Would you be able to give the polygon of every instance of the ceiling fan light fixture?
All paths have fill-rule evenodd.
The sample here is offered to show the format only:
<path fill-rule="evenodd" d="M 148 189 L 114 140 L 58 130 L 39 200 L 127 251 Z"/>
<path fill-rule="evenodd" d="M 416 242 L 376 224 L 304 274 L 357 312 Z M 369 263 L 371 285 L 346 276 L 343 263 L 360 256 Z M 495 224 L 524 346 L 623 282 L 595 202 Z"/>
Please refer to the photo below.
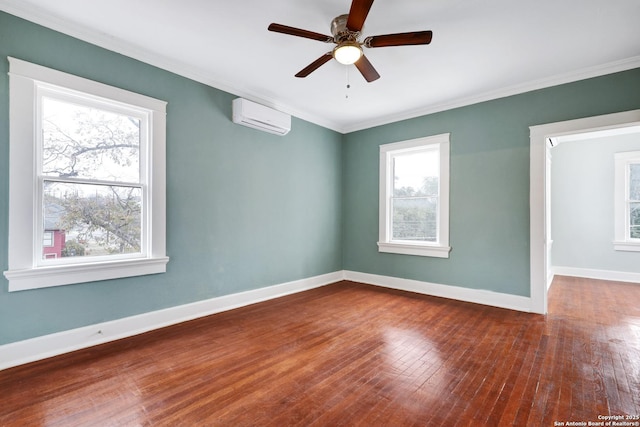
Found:
<path fill-rule="evenodd" d="M 358 43 L 349 41 L 339 44 L 333 51 L 333 57 L 340 63 L 345 65 L 349 65 L 353 64 L 358 61 L 363 54 L 362 49 Z"/>

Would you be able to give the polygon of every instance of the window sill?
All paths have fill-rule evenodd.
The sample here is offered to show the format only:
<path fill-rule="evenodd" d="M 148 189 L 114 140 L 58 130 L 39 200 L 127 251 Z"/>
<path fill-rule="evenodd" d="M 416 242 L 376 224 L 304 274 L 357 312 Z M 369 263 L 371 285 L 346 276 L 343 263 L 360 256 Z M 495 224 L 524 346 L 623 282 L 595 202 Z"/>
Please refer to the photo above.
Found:
<path fill-rule="evenodd" d="M 4 275 L 9 281 L 9 292 L 89 282 L 161 273 L 166 272 L 166 265 L 170 258 L 167 257 L 112 261 L 81 265 L 69 265 L 5 271 Z"/>
<path fill-rule="evenodd" d="M 447 246 L 427 245 L 383 242 L 378 242 L 379 252 L 392 253 L 410 255 L 444 258 L 449 258 L 449 252 L 451 251 L 451 247 Z"/>
<path fill-rule="evenodd" d="M 618 241 L 614 241 L 614 250 L 619 251 L 631 251 L 640 252 L 640 242 Z"/>

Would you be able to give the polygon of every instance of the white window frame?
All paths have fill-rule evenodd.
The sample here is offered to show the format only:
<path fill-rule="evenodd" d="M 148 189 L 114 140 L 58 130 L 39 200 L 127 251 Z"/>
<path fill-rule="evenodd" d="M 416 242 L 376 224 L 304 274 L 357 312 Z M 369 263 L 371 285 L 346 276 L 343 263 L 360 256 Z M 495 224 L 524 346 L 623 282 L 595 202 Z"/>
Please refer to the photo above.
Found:
<path fill-rule="evenodd" d="M 27 62 L 9 56 L 10 94 L 9 225 L 9 269 L 3 273 L 9 281 L 9 292 L 151 274 L 164 273 L 169 259 L 166 255 L 166 152 L 166 102 Z M 64 265 L 50 264 L 42 260 L 42 219 L 39 192 L 40 184 L 37 161 L 39 150 L 37 112 L 40 97 L 46 92 L 57 88 L 63 93 L 72 93 L 93 100 L 146 112 L 148 119 L 149 145 L 145 151 L 141 146 L 141 163 L 146 162 L 145 190 L 144 225 L 144 252 L 131 257 L 80 259 L 76 262 L 65 261 Z"/>
<path fill-rule="evenodd" d="M 630 237 L 629 198 L 629 173 L 631 164 L 640 164 L 640 151 L 634 151 L 632 152 L 625 152 L 615 153 L 614 190 L 614 220 L 615 224 L 614 249 L 618 251 L 640 251 L 640 239 L 635 239 Z"/>
<path fill-rule="evenodd" d="M 450 249 L 449 242 L 449 189 L 450 133 L 437 135 L 381 145 L 380 152 L 379 215 L 379 235 L 378 248 L 379 252 L 444 258 L 449 258 Z M 437 217 L 437 237 L 435 242 L 421 242 L 392 239 L 392 224 L 391 199 L 394 183 L 393 160 L 396 155 L 401 155 L 413 152 L 423 151 L 428 149 L 437 149 L 439 153 L 440 166 L 438 212 Z"/>

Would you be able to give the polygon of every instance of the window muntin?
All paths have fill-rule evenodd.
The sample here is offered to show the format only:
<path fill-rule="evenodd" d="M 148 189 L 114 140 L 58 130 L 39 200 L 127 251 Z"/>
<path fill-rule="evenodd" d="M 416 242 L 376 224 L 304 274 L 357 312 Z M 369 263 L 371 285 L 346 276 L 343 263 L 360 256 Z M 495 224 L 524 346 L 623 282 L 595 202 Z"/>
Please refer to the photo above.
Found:
<path fill-rule="evenodd" d="M 382 145 L 380 147 L 380 212 L 379 251 L 425 256 L 448 257 L 450 249 L 448 240 L 449 178 L 449 133 L 430 137 Z"/>
<path fill-rule="evenodd" d="M 14 291 L 166 272 L 166 255 L 165 176 L 166 102 L 9 57 L 10 71 L 9 248 L 9 269 L 3 273 L 9 281 L 9 291 Z M 76 217 L 91 207 L 102 215 L 80 218 Z M 53 247 L 45 246 L 45 235 L 52 231 Z M 90 249 L 86 247 L 87 237 L 93 239 Z"/>

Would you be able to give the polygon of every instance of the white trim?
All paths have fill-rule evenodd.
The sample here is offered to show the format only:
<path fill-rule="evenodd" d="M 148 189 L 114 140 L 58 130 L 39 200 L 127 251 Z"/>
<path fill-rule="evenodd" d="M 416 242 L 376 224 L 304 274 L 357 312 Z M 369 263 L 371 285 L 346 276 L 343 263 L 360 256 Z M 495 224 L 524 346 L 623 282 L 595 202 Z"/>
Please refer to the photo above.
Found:
<path fill-rule="evenodd" d="M 0 0 L 0 10 L 98 46 L 124 55 L 230 93 L 270 107 L 326 128 L 345 134 L 374 127 L 492 100 L 577 81 L 628 70 L 640 67 L 640 55 L 608 63 L 580 69 L 482 93 L 474 96 L 460 98 L 430 106 L 346 124 L 332 121 L 304 111 L 291 108 L 282 104 L 270 94 L 253 91 L 249 92 L 245 87 L 239 87 L 233 83 L 226 81 L 206 70 L 197 68 L 180 61 L 140 48 L 97 31 L 84 25 L 73 23 L 44 12 L 39 8 L 16 1 Z"/>
<path fill-rule="evenodd" d="M 495 292 L 379 275 L 350 271 L 337 271 L 326 274 L 243 292 L 232 294 L 92 325 L 7 344 L 0 345 L 0 370 L 9 368 L 128 337 L 217 313 L 328 285 L 344 280 L 439 297 L 526 312 L 531 312 L 531 298 Z"/>
<path fill-rule="evenodd" d="M 77 92 L 88 94 L 94 97 L 108 99 L 109 103 L 116 102 L 120 102 L 127 107 L 134 105 L 137 111 L 136 107 L 164 112 L 166 108 L 167 102 L 126 90 L 60 71 L 32 63 L 13 57 L 8 57 L 10 65 L 10 76 L 17 76 L 33 80 L 39 82 L 45 82 L 52 85 L 71 89 Z"/>
<path fill-rule="evenodd" d="M 566 135 L 624 127 L 637 126 L 640 122 L 640 110 L 630 111 L 567 121 L 534 126 L 530 126 L 530 272 L 532 311 L 543 314 L 547 313 L 547 280 L 551 266 L 547 265 L 547 244 L 545 236 L 547 236 L 546 211 L 546 195 L 547 139 Z"/>
<path fill-rule="evenodd" d="M 142 62 L 237 96 L 247 99 L 340 133 L 346 133 L 340 124 L 308 112 L 283 105 L 280 101 L 271 94 L 254 90 L 248 92 L 246 88 L 221 78 L 210 71 L 186 63 L 133 45 L 80 24 L 74 23 L 64 20 L 33 6 L 6 0 L 0 0 L 0 10 L 78 39 L 102 48 L 115 52 Z"/>
<path fill-rule="evenodd" d="M 593 269 L 561 266 L 554 266 L 553 269 L 555 275 L 567 276 L 602 280 L 635 283 L 640 283 L 640 273 Z"/>
<path fill-rule="evenodd" d="M 463 107 L 502 98 L 569 83 L 629 70 L 640 67 L 640 55 L 630 58 L 564 73 L 522 83 L 486 92 L 473 96 L 460 98 L 438 104 L 376 118 L 339 126 L 332 129 L 345 134 L 414 118 Z"/>
<path fill-rule="evenodd" d="M 150 274 L 164 273 L 168 259 L 166 255 L 166 102 L 10 57 L 10 128 L 9 239 L 8 270 L 3 273 L 9 281 L 8 292 L 69 284 Z M 141 170 L 144 175 L 140 183 L 146 189 L 143 193 L 146 216 L 143 221 L 147 228 L 143 233 L 143 254 L 134 259 L 128 256 L 126 261 L 117 262 L 115 258 L 104 262 L 96 257 L 78 260 L 77 264 L 62 264 L 58 258 L 56 267 L 38 259 L 42 241 L 36 239 L 37 230 L 42 230 L 38 197 L 39 191 L 36 162 L 37 152 L 36 124 L 38 97 L 44 94 L 40 88 L 59 88 L 65 93 L 78 94 L 93 101 L 102 100 L 107 103 L 128 108 L 145 115 L 150 146 L 145 150 L 148 158 L 141 159 Z"/>
<path fill-rule="evenodd" d="M 532 312 L 531 301 L 529 297 L 520 296 L 495 292 L 493 291 L 439 284 L 415 280 L 351 271 L 344 271 L 344 279 L 347 280 L 394 289 L 418 293 L 433 296 L 486 305 L 496 307 L 526 312 Z"/>
<path fill-rule="evenodd" d="M 613 191 L 614 197 L 614 240 L 613 244 L 616 251 L 640 251 L 640 239 L 631 239 L 630 234 L 631 223 L 630 214 L 630 165 L 640 164 L 640 151 L 631 151 L 627 152 L 618 152 L 614 154 L 614 187 Z M 636 131 L 640 132 L 640 128 Z"/>
<path fill-rule="evenodd" d="M 377 242 L 379 252 L 400 254 L 435 257 L 442 258 L 449 258 L 449 253 L 451 250 L 451 246 L 440 246 L 421 244 L 410 244 L 406 243 L 404 244 L 393 242 Z"/>
<path fill-rule="evenodd" d="M 449 204 L 450 160 L 450 133 L 442 134 L 379 145 L 379 235 L 378 248 L 379 252 L 445 258 L 449 258 L 449 253 L 452 249 L 449 245 Z M 393 185 L 393 162 L 394 156 L 415 152 L 421 152 L 428 150 L 437 150 L 439 157 L 439 180 L 437 226 L 437 242 L 420 242 L 392 240 L 391 221 L 392 214 L 390 204 Z"/>
<path fill-rule="evenodd" d="M 606 128 L 602 130 L 585 132 L 581 133 L 558 136 L 549 138 L 552 140 L 553 146 L 556 146 L 561 143 L 566 142 L 584 141 L 593 139 L 631 134 L 634 133 L 640 133 L 640 125 L 636 126 L 632 125 L 618 128 Z"/>
<path fill-rule="evenodd" d="M 145 258 L 129 260 L 107 261 L 98 263 L 39 267 L 34 269 L 10 270 L 3 273 L 10 283 L 10 292 L 87 282 L 162 273 L 166 272 L 166 265 L 169 261 L 169 257 L 158 257 L 154 258 Z"/>
<path fill-rule="evenodd" d="M 615 241 L 613 242 L 614 248 L 614 250 L 619 251 L 640 252 L 640 242 L 620 241 Z"/>
<path fill-rule="evenodd" d="M 7 344 L 0 346 L 0 370 L 112 341 L 136 335 L 156 329 L 244 306 L 335 283 L 343 279 L 343 271 L 335 272 L 258 289 L 223 296 L 106 322 Z"/>

